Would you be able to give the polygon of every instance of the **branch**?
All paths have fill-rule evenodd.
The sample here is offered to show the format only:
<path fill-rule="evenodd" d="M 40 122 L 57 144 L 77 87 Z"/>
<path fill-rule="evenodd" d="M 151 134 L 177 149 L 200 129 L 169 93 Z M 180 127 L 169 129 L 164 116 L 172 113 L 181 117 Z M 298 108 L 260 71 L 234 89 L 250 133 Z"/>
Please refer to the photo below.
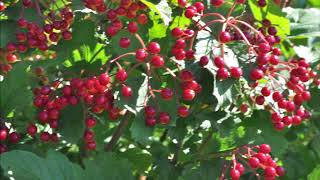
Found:
<path fill-rule="evenodd" d="M 111 139 L 109 143 L 106 145 L 105 150 L 109 152 L 111 152 L 113 147 L 114 147 L 114 146 L 118 141 L 123 133 L 125 129 L 128 126 L 129 122 L 130 118 L 131 120 L 131 113 L 129 113 L 128 110 L 124 116 L 123 120 L 122 120 L 113 134 Z"/>

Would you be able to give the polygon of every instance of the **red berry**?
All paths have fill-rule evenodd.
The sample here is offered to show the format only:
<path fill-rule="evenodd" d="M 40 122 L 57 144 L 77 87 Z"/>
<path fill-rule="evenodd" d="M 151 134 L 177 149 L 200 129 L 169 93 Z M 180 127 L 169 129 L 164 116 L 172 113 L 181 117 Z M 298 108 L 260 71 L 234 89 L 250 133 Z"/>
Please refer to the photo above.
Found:
<path fill-rule="evenodd" d="M 37 127 L 33 124 L 29 124 L 27 128 L 27 133 L 31 136 L 35 136 L 35 135 L 37 132 Z"/>
<path fill-rule="evenodd" d="M 236 169 L 232 169 L 230 172 L 230 176 L 232 180 L 238 180 L 240 177 L 240 171 Z"/>
<path fill-rule="evenodd" d="M 275 177 L 276 175 L 276 169 L 272 167 L 267 167 L 264 171 L 265 176 L 270 177 Z"/>
<path fill-rule="evenodd" d="M 232 37 L 230 33 L 225 31 L 221 31 L 223 32 L 220 32 L 219 37 L 220 42 L 223 43 L 227 43 L 231 41 L 232 39 Z"/>
<path fill-rule="evenodd" d="M 99 83 L 104 86 L 105 86 L 110 82 L 110 78 L 108 74 L 106 73 L 102 73 L 104 74 L 100 74 L 99 78 L 97 79 L 99 79 Z"/>
<path fill-rule="evenodd" d="M 245 167 L 240 163 L 236 163 L 235 169 L 237 169 L 240 173 L 240 175 L 243 174 L 244 170 L 245 172 Z"/>
<path fill-rule="evenodd" d="M 161 90 L 161 97 L 165 100 L 171 100 L 173 96 L 174 95 L 172 90 L 169 88 L 165 88 Z"/>
<path fill-rule="evenodd" d="M 217 72 L 217 78 L 220 80 L 224 80 L 228 78 L 229 77 L 229 73 L 227 69 L 225 68 L 219 68 Z"/>
<path fill-rule="evenodd" d="M 1 129 L 0 132 L 0 141 L 5 141 L 7 137 L 7 130 L 5 129 Z"/>
<path fill-rule="evenodd" d="M 199 65 L 202 67 L 206 66 L 209 62 L 209 58 L 207 56 L 203 56 L 200 58 Z"/>
<path fill-rule="evenodd" d="M 279 131 L 283 130 L 285 128 L 285 124 L 282 122 L 278 122 L 274 124 L 274 128 Z"/>
<path fill-rule="evenodd" d="M 121 82 L 123 82 L 127 80 L 128 74 L 127 73 L 124 69 L 120 69 L 116 74 L 116 79 Z"/>
<path fill-rule="evenodd" d="M 12 143 L 18 143 L 20 140 L 20 136 L 17 132 L 13 132 L 9 134 L 9 142 Z"/>
<path fill-rule="evenodd" d="M 69 31 L 63 31 L 62 34 L 63 39 L 66 40 L 71 40 L 72 38 L 72 33 Z"/>
<path fill-rule="evenodd" d="M 7 6 L 3 3 L 5 2 L 0 1 L 0 11 L 3 11 L 6 7 Z"/>
<path fill-rule="evenodd" d="M 147 15 L 143 14 L 141 14 L 137 16 L 137 21 L 138 23 L 143 25 L 147 23 L 148 22 L 148 18 Z"/>
<path fill-rule="evenodd" d="M 283 167 L 279 166 L 277 166 L 276 169 L 276 173 L 280 176 L 284 176 L 285 174 L 285 169 Z"/>
<path fill-rule="evenodd" d="M 165 62 L 163 58 L 163 57 L 156 55 L 152 57 L 150 61 L 151 65 L 156 68 L 159 68 L 164 66 Z"/>
<path fill-rule="evenodd" d="M 259 51 L 264 54 L 269 52 L 270 50 L 271 52 L 271 48 L 269 44 L 267 43 L 260 43 L 259 46 Z"/>
<path fill-rule="evenodd" d="M 241 68 L 237 67 L 231 67 L 230 70 L 230 74 L 232 78 L 234 78 L 239 79 L 243 74 L 243 72 Z"/>
<path fill-rule="evenodd" d="M 270 145 L 266 144 L 261 144 L 259 147 L 259 152 L 266 154 L 270 153 L 271 152 L 271 148 Z"/>
<path fill-rule="evenodd" d="M 94 132 L 90 130 L 86 130 L 84 133 L 83 137 L 85 141 L 89 141 L 93 140 L 94 136 Z"/>
<path fill-rule="evenodd" d="M 51 109 L 50 111 L 49 109 L 48 117 L 49 115 L 49 119 L 54 120 L 55 120 L 59 119 L 60 113 L 57 109 Z"/>
<path fill-rule="evenodd" d="M 190 113 L 188 108 L 187 107 L 182 105 L 183 106 L 179 106 L 178 109 L 178 115 L 181 117 L 187 117 L 189 114 Z"/>
<path fill-rule="evenodd" d="M 136 33 L 138 30 L 138 24 L 135 22 L 130 22 L 128 25 L 128 31 L 131 33 Z"/>
<path fill-rule="evenodd" d="M 255 168 L 259 167 L 260 163 L 259 159 L 255 157 L 251 157 L 248 162 L 250 166 L 250 167 Z"/>
<path fill-rule="evenodd" d="M 130 39 L 126 37 L 122 37 L 119 41 L 119 46 L 123 48 L 128 48 L 130 45 Z"/>
<path fill-rule="evenodd" d="M 292 118 L 293 117 L 287 116 L 285 116 L 282 118 L 282 122 L 287 126 L 291 125 L 293 121 Z"/>
<path fill-rule="evenodd" d="M 196 8 L 198 13 L 201 13 L 205 8 L 204 4 L 201 2 L 195 2 L 194 5 Z"/>
<path fill-rule="evenodd" d="M 194 78 L 193 73 L 191 71 L 187 70 L 182 70 L 179 74 L 179 78 L 183 81 L 192 81 Z"/>
<path fill-rule="evenodd" d="M 155 117 L 156 113 L 156 111 L 154 107 L 152 106 L 147 106 L 144 108 L 145 116 L 148 117 Z"/>
<path fill-rule="evenodd" d="M 151 127 L 155 126 L 156 122 L 156 119 L 153 117 L 146 117 L 145 121 L 146 125 L 146 126 Z"/>
<path fill-rule="evenodd" d="M 262 95 L 266 97 L 270 95 L 271 93 L 271 92 L 267 87 L 263 87 L 261 91 Z"/>
<path fill-rule="evenodd" d="M 18 57 L 14 54 L 7 54 L 6 59 L 8 63 L 12 63 L 16 62 L 17 58 Z"/>
<path fill-rule="evenodd" d="M 180 7 L 185 7 L 187 5 L 187 1 L 185 0 L 178 0 L 178 3 Z"/>
<path fill-rule="evenodd" d="M 184 33 L 182 29 L 178 27 L 174 27 L 176 28 L 173 28 L 171 32 L 172 36 L 177 37 L 181 37 Z"/>
<path fill-rule="evenodd" d="M 256 104 L 261 105 L 263 105 L 265 101 L 265 100 L 264 96 L 257 96 L 255 102 L 256 100 Z"/>
<path fill-rule="evenodd" d="M 96 124 L 96 119 L 92 118 L 86 118 L 85 123 L 87 128 L 93 128 Z"/>
<path fill-rule="evenodd" d="M 258 80 L 262 79 L 264 74 L 262 70 L 258 69 L 253 69 L 250 73 L 250 78 L 253 80 Z"/>
<path fill-rule="evenodd" d="M 302 121 L 302 118 L 300 116 L 296 115 L 292 116 L 292 124 L 298 126 L 296 125 L 300 125 Z"/>
<path fill-rule="evenodd" d="M 224 0 L 210 0 L 211 5 L 216 7 L 220 7 L 224 2 Z"/>
<path fill-rule="evenodd" d="M 186 17 L 190 19 L 195 16 L 196 12 L 197 11 L 191 8 L 187 8 L 184 14 L 185 16 Z"/>
<path fill-rule="evenodd" d="M 126 97 L 131 97 L 132 95 L 132 91 L 131 87 L 124 85 L 123 84 L 121 91 L 123 96 Z"/>
<path fill-rule="evenodd" d="M 148 57 L 148 53 L 143 49 L 140 49 L 136 50 L 136 52 L 135 56 L 137 60 L 137 61 L 142 62 Z"/>
<path fill-rule="evenodd" d="M 190 89 L 187 89 L 183 91 L 182 98 L 186 101 L 190 101 L 194 99 L 195 95 L 195 91 Z"/>
<path fill-rule="evenodd" d="M 248 105 L 244 104 L 241 104 L 240 109 L 240 110 L 242 113 L 246 113 L 248 110 Z"/>
<path fill-rule="evenodd" d="M 155 42 L 152 42 L 148 44 L 147 49 L 150 53 L 155 54 L 156 54 L 160 53 L 161 49 L 160 50 L 160 45 L 159 44 Z"/>
<path fill-rule="evenodd" d="M 215 67 L 222 68 L 224 67 L 224 61 L 222 57 L 217 56 L 217 57 L 214 58 L 214 64 L 217 66 Z"/>
<path fill-rule="evenodd" d="M 95 150 L 96 148 L 96 142 L 94 141 L 89 141 L 91 142 L 87 142 L 86 145 L 86 149 L 89 150 Z"/>
<path fill-rule="evenodd" d="M 159 118 L 159 123 L 163 125 L 165 125 L 169 124 L 171 119 L 169 113 L 165 112 L 161 112 L 160 111 L 159 116 L 158 120 Z"/>

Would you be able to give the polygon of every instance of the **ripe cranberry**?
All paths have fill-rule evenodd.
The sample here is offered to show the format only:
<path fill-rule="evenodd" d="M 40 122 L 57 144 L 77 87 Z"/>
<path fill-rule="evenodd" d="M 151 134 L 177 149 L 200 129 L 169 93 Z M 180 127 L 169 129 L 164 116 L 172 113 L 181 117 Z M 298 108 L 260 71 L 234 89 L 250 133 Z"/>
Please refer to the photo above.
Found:
<path fill-rule="evenodd" d="M 265 101 L 265 100 L 264 96 L 257 96 L 255 102 L 256 100 L 256 104 L 261 105 L 263 105 Z"/>
<path fill-rule="evenodd" d="M 187 107 L 182 105 L 183 106 L 179 106 L 178 109 L 178 115 L 181 117 L 187 117 L 189 114 L 190 113 L 188 108 Z"/>
<path fill-rule="evenodd" d="M 216 7 L 220 7 L 224 2 L 224 0 L 210 0 L 211 5 Z"/>
<path fill-rule="evenodd" d="M 173 96 L 174 95 L 172 90 L 169 88 L 165 88 L 161 90 L 161 95 L 162 99 L 167 100 L 171 100 Z"/>
<path fill-rule="evenodd" d="M 184 90 L 182 94 L 182 98 L 186 101 L 192 101 L 194 99 L 195 95 L 195 91 L 191 89 L 188 89 Z"/>
<path fill-rule="evenodd" d="M 89 150 L 95 150 L 96 148 L 96 142 L 94 141 L 89 141 L 91 142 L 87 142 L 86 145 L 86 149 Z"/>
<path fill-rule="evenodd" d="M 234 78 L 239 79 L 243 74 L 243 72 L 241 68 L 237 67 L 231 67 L 230 70 L 230 74 L 232 78 Z"/>
<path fill-rule="evenodd" d="M 194 5 L 196 8 L 198 13 L 201 13 L 205 8 L 204 4 L 201 2 L 195 2 Z"/>
<path fill-rule="evenodd" d="M 28 23 L 26 19 L 22 18 L 19 18 L 18 21 L 18 26 L 21 28 L 26 28 Z"/>
<path fill-rule="evenodd" d="M 132 95 L 132 91 L 131 87 L 124 85 L 123 84 L 121 91 L 123 96 L 126 97 L 131 97 Z"/>
<path fill-rule="evenodd" d="M 144 109 L 145 117 L 155 117 L 156 113 L 156 111 L 154 107 L 152 106 L 146 106 Z"/>
<path fill-rule="evenodd" d="M 270 145 L 266 144 L 261 144 L 259 147 L 259 152 L 266 154 L 270 153 L 271 152 L 271 148 Z"/>
<path fill-rule="evenodd" d="M 264 171 L 265 176 L 270 177 L 275 177 L 276 175 L 276 169 L 272 167 L 267 167 Z"/>
<path fill-rule="evenodd" d="M 69 97 L 68 98 L 68 103 L 70 103 L 70 105 L 77 105 L 78 104 L 78 100 L 76 96 L 71 96 Z"/>
<path fill-rule="evenodd" d="M 271 118 L 273 122 L 280 122 L 281 121 L 281 117 L 279 113 L 274 112 L 271 114 Z"/>
<path fill-rule="evenodd" d="M 181 37 L 184 33 L 182 29 L 178 27 L 174 27 L 176 28 L 173 28 L 171 32 L 172 36 L 177 37 Z"/>
<path fill-rule="evenodd" d="M 105 33 L 109 36 L 114 36 L 118 33 L 119 29 L 117 27 L 113 26 L 110 26 L 106 28 Z"/>
<path fill-rule="evenodd" d="M 302 96 L 304 101 L 309 101 L 311 99 L 311 95 L 309 91 L 304 91 L 303 93 L 302 91 Z"/>
<path fill-rule="evenodd" d="M 286 104 L 286 108 L 285 109 L 289 112 L 293 112 L 295 110 L 295 106 L 294 102 L 290 101 L 289 100 Z"/>
<path fill-rule="evenodd" d="M 275 55 L 271 55 L 269 61 L 272 65 L 275 65 L 279 64 L 280 58 L 279 60 L 279 56 Z"/>
<path fill-rule="evenodd" d="M 224 67 L 224 61 L 222 57 L 217 56 L 217 57 L 214 58 L 214 64 L 217 66 L 215 67 L 222 68 Z"/>
<path fill-rule="evenodd" d="M 145 120 L 146 126 L 151 127 L 155 126 L 156 122 L 156 119 L 153 117 L 146 117 Z"/>
<path fill-rule="evenodd" d="M 150 53 L 155 54 L 156 54 L 160 53 L 161 49 L 159 44 L 155 42 L 152 42 L 148 44 L 147 49 Z"/>
<path fill-rule="evenodd" d="M 7 137 L 7 130 L 5 129 L 1 129 L 0 132 L 0 141 L 5 141 Z"/>
<path fill-rule="evenodd" d="M 232 169 L 230 172 L 230 176 L 232 180 L 238 180 L 240 177 L 240 171 L 236 169 Z"/>
<path fill-rule="evenodd" d="M 250 78 L 253 80 L 258 80 L 262 79 L 264 74 L 262 70 L 258 69 L 253 69 L 250 73 Z"/>
<path fill-rule="evenodd" d="M 156 55 L 152 57 L 150 61 L 151 65 L 156 68 L 159 68 L 164 66 L 165 62 L 163 58 L 163 57 Z"/>
<path fill-rule="evenodd" d="M 302 118 L 300 116 L 296 115 L 295 115 L 293 116 L 292 117 L 292 124 L 295 125 L 300 125 L 302 121 Z"/>
<path fill-rule="evenodd" d="M 184 49 L 186 47 L 186 43 L 184 39 L 180 39 L 176 40 L 174 47 L 177 48 Z"/>
<path fill-rule="evenodd" d="M 159 118 L 159 123 L 163 125 L 165 125 L 169 124 L 171 119 L 169 113 L 165 112 L 160 112 L 159 115 L 158 120 Z"/>
<path fill-rule="evenodd" d="M 138 30 L 138 24 L 135 22 L 130 22 L 128 25 L 128 31 L 131 33 L 136 33 Z"/>
<path fill-rule="evenodd" d="M 193 59 L 194 59 L 194 54 L 195 52 L 191 49 L 190 49 L 186 51 L 186 59 L 190 60 Z"/>
<path fill-rule="evenodd" d="M 35 136 L 35 135 L 37 132 L 37 126 L 36 128 L 35 124 L 29 124 L 27 128 L 27 133 L 31 136 Z"/>
<path fill-rule="evenodd" d="M 207 56 L 203 56 L 200 58 L 199 65 L 202 67 L 206 66 L 209 62 L 209 58 Z"/>
<path fill-rule="evenodd" d="M 271 35 L 276 35 L 277 33 L 277 32 L 276 28 L 271 26 L 271 27 L 268 28 L 268 33 Z"/>
<path fill-rule="evenodd" d="M 281 93 L 277 91 L 275 91 L 272 96 L 273 100 L 276 102 L 280 101 L 281 99 L 282 101 L 282 97 L 283 98 Z"/>
<path fill-rule="evenodd" d="M 120 38 L 119 42 L 119 46 L 123 48 L 128 48 L 130 45 L 130 39 L 126 37 L 121 37 L 123 38 Z"/>
<path fill-rule="evenodd" d="M 220 80 L 224 80 L 228 78 L 229 77 L 229 73 L 227 69 L 225 68 L 219 68 L 217 72 L 217 78 Z"/>
<path fill-rule="evenodd" d="M 232 39 L 232 37 L 230 33 L 225 31 L 221 31 L 223 32 L 220 32 L 219 37 L 220 42 L 223 43 L 227 43 L 231 41 Z"/>
<path fill-rule="evenodd" d="M 96 124 L 96 119 L 94 118 L 86 118 L 85 123 L 87 128 L 93 128 Z"/>
<path fill-rule="evenodd" d="M 20 136 L 17 132 L 13 132 L 9 134 L 9 142 L 12 143 L 18 143 L 20 140 Z"/>

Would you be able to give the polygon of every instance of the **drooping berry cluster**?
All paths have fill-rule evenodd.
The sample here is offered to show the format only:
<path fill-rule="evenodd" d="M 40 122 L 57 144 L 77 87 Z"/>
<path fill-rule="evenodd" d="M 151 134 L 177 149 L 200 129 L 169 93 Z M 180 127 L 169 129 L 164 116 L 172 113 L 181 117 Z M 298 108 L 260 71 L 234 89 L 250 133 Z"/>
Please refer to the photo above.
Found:
<path fill-rule="evenodd" d="M 255 176 L 260 177 L 260 175 L 257 171 L 262 168 L 263 172 L 264 179 L 269 180 L 273 180 L 277 177 L 282 176 L 286 173 L 283 167 L 278 165 L 276 161 L 270 156 L 271 148 L 268 144 L 262 144 L 259 146 L 251 146 L 247 145 L 240 147 L 236 148 L 232 153 L 232 159 L 231 163 L 229 167 L 229 174 L 232 180 L 236 180 L 240 179 L 241 175 L 246 171 L 246 168 L 249 168 L 253 172 Z M 220 178 L 223 179 L 226 175 L 227 169 L 225 168 L 222 172 Z"/>

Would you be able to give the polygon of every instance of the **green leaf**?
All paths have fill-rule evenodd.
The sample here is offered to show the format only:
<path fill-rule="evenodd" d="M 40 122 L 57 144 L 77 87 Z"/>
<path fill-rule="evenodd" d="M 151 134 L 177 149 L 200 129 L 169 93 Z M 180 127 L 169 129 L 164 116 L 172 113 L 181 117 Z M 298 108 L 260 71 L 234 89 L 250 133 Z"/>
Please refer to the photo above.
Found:
<path fill-rule="evenodd" d="M 320 16 L 320 10 L 315 8 L 305 9 L 296 9 L 289 7 L 288 7 L 283 10 L 287 13 L 287 17 L 290 21 L 291 31 L 289 38 L 297 38 L 314 37 L 318 37 L 320 36 L 320 32 L 319 25 L 320 27 L 320 22 L 319 18 L 314 18 Z"/>
<path fill-rule="evenodd" d="M 88 179 L 97 180 L 103 180 L 107 179 L 114 180 L 132 180 L 134 179 L 130 168 L 129 161 L 125 159 L 119 158 L 115 155 L 111 153 L 98 153 L 94 158 L 90 159 L 84 159 L 85 172 L 86 178 L 84 179 L 90 180 Z"/>
<path fill-rule="evenodd" d="M 214 161 L 201 161 L 199 166 L 192 164 L 185 166 L 183 171 L 182 174 L 181 179 L 186 180 L 192 180 L 196 179 L 203 180 L 209 180 L 216 179 L 220 176 L 221 170 L 222 167 L 223 169 L 223 161 L 219 159 L 215 159 Z"/>
<path fill-rule="evenodd" d="M 15 110 L 19 112 L 29 105 L 32 104 L 32 99 L 33 95 L 32 91 L 29 86 L 30 86 L 31 81 L 30 74 L 27 70 L 28 66 L 26 63 L 19 63 L 14 66 L 13 70 L 8 73 L 2 82 L 0 82 L 0 102 L 1 116 L 5 117 L 7 114 L 13 110 Z"/>
<path fill-rule="evenodd" d="M 316 0 L 308 0 L 308 4 L 313 7 L 318 7 L 319 9 L 320 5 L 320 1 Z"/>
<path fill-rule="evenodd" d="M 18 28 L 17 23 L 15 21 L 9 20 L 4 20 L 0 21 L 0 47 L 4 47 L 6 46 L 8 42 L 14 42 L 15 40 L 15 35 L 12 31 Z"/>
<path fill-rule="evenodd" d="M 147 145 L 145 144 L 150 144 L 152 139 L 151 140 L 153 133 L 153 128 L 149 127 L 146 126 L 145 122 L 144 113 L 141 111 L 140 111 L 135 118 L 134 118 L 130 128 L 131 135 L 134 140 L 138 142 Z"/>
<path fill-rule="evenodd" d="M 22 4 L 22 1 L 19 1 L 17 4 L 10 6 L 6 9 L 5 14 L 10 18 L 8 19 L 17 21 L 21 16 L 21 11 L 23 11 L 23 18 L 27 20 L 29 22 L 37 23 L 38 25 L 42 25 L 43 21 L 44 22 L 40 15 L 37 12 L 34 8 L 24 8 Z"/>
<path fill-rule="evenodd" d="M 150 10 L 155 12 L 159 14 L 161 17 L 163 21 L 165 26 L 168 26 L 172 19 L 171 14 L 172 14 L 172 10 L 167 1 L 166 0 L 162 0 L 156 5 L 146 0 L 141 0 L 141 2 L 148 6 L 150 9 Z"/>
<path fill-rule="evenodd" d="M 289 20 L 285 17 L 285 13 L 282 12 L 280 7 L 276 4 L 275 4 L 273 0 L 266 0 L 267 4 L 267 6 L 263 8 L 259 7 L 256 0 L 249 0 L 249 5 L 253 15 L 256 20 L 261 22 L 263 19 L 267 19 L 271 21 L 272 25 L 275 26 L 278 32 L 277 35 L 283 38 L 287 35 L 291 34 L 290 33 L 290 24 Z"/>
<path fill-rule="evenodd" d="M 307 179 L 310 180 L 316 180 L 320 179 L 320 166 L 318 166 L 315 168 L 314 169 L 308 176 Z"/>
<path fill-rule="evenodd" d="M 63 139 L 64 139 L 71 143 L 77 143 L 80 138 L 82 138 L 83 134 L 85 130 L 84 119 L 84 110 L 82 107 L 82 103 L 77 104 L 79 105 L 73 106 L 69 106 L 65 108 L 61 111 L 61 115 L 59 127 L 59 131 Z"/>
<path fill-rule="evenodd" d="M 75 179 L 80 180 L 84 179 L 84 173 L 80 166 L 76 164 L 71 163 L 65 156 L 60 153 L 53 151 L 49 150 L 45 159 L 38 156 L 30 152 L 18 150 L 14 150 L 1 155 L 0 163 L 7 177 L 14 177 L 15 179 L 22 180 L 71 180 Z M 12 170 L 13 174 L 7 174 Z"/>
<path fill-rule="evenodd" d="M 131 165 L 133 170 L 137 171 L 139 173 L 143 173 L 148 170 L 148 169 L 152 164 L 152 156 L 149 154 L 142 151 L 141 149 L 137 148 L 131 148 L 133 149 L 128 149 L 124 152 L 120 153 L 119 156 L 126 159 L 130 162 L 130 166 Z"/>

